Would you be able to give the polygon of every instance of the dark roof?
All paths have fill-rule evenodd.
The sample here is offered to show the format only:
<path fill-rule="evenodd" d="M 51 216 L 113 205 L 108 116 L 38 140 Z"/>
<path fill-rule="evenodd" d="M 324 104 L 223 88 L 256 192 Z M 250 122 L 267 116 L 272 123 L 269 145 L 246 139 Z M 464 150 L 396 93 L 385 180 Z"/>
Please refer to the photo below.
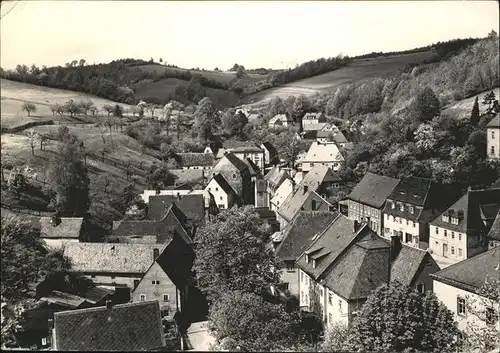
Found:
<path fill-rule="evenodd" d="M 118 221 L 113 221 L 113 237 L 142 237 L 149 236 L 154 238 L 159 243 L 165 243 L 172 237 L 174 233 L 178 233 L 184 240 L 188 244 L 193 243 L 185 227 L 186 226 L 187 218 L 175 203 L 171 203 L 162 219 L 158 221 L 150 220 L 140 220 Z"/>
<path fill-rule="evenodd" d="M 231 152 L 236 153 L 263 153 L 263 149 L 257 146 L 240 146 L 231 149 Z"/>
<path fill-rule="evenodd" d="M 50 293 L 39 299 L 48 303 L 65 307 L 73 309 L 79 308 L 83 304 L 86 302 L 85 298 L 76 295 L 63 292 L 54 290 Z"/>
<path fill-rule="evenodd" d="M 254 212 L 258 214 L 261 219 L 265 219 L 272 218 L 276 219 L 276 212 L 272 210 L 271 210 L 267 207 L 257 207 L 253 209 Z"/>
<path fill-rule="evenodd" d="M 381 208 L 384 204 L 387 198 L 398 184 L 399 180 L 397 179 L 379 175 L 368 172 L 356 186 L 349 195 L 348 198 L 354 201 L 359 202 L 377 208 Z"/>
<path fill-rule="evenodd" d="M 177 153 L 178 158 L 179 157 L 181 165 L 184 167 L 198 166 L 202 166 L 207 167 L 213 166 L 214 162 L 214 155 L 210 153 Z"/>
<path fill-rule="evenodd" d="M 263 142 L 262 145 L 272 154 L 276 154 L 278 153 L 275 147 L 272 143 L 265 141 L 267 142 Z"/>
<path fill-rule="evenodd" d="M 52 217 L 39 217 L 39 223 L 41 231 L 41 238 L 67 238 L 78 239 L 80 236 L 83 220 L 83 218 L 79 218 L 59 217 L 58 220 L 61 223 L 54 223 Z"/>
<path fill-rule="evenodd" d="M 500 209 L 499 212 L 498 212 L 491 228 L 488 234 L 488 238 L 495 240 L 499 240 L 500 242 Z"/>
<path fill-rule="evenodd" d="M 217 173 L 217 174 L 213 176 L 213 178 L 221 188 L 227 195 L 232 195 L 233 200 L 237 203 L 241 202 L 240 201 L 239 197 L 235 191 L 230 185 L 221 173 Z"/>
<path fill-rule="evenodd" d="M 256 147 L 255 143 L 250 141 L 229 140 L 228 140 L 227 140 L 223 142 L 223 148 L 226 149 L 233 149 L 241 147 Z"/>
<path fill-rule="evenodd" d="M 472 292 L 476 292 L 485 283 L 487 279 L 496 279 L 499 277 L 500 269 L 500 247 L 495 247 L 493 249 L 452 265 L 432 275 L 435 280 Z"/>
<path fill-rule="evenodd" d="M 424 206 L 432 184 L 431 180 L 417 177 L 411 177 L 403 180 L 396 186 L 391 194 L 387 198 L 398 201 L 418 206 Z"/>
<path fill-rule="evenodd" d="M 500 127 L 500 114 L 499 112 L 486 126 L 487 128 L 496 127 Z"/>
<path fill-rule="evenodd" d="M 175 203 L 187 218 L 197 223 L 200 223 L 204 220 L 205 214 L 204 202 L 203 195 L 199 194 L 190 194 L 186 195 L 153 195 L 149 197 L 148 218 L 157 221 L 162 219 L 166 213 L 169 206 L 173 203 Z"/>
<path fill-rule="evenodd" d="M 306 203 L 310 200 L 316 198 L 321 203 L 331 206 L 324 198 L 319 195 L 313 190 L 310 189 L 306 190 L 306 187 L 300 185 L 296 188 L 295 192 L 290 194 L 279 208 L 277 211 L 280 215 L 288 221 L 293 220 L 296 215 L 301 211 Z"/>
<path fill-rule="evenodd" d="M 230 163 L 237 169 L 241 172 L 242 172 L 246 169 L 248 169 L 248 166 L 243 161 L 233 154 L 234 153 L 229 152 L 224 155 L 225 159 L 226 157 Z"/>
<path fill-rule="evenodd" d="M 159 348 L 165 345 L 163 326 L 161 321 L 159 301 L 151 301 L 116 305 L 110 309 L 102 307 L 59 312 L 54 314 L 54 325 L 57 350 L 76 350 L 80 351 L 103 350 L 126 351 L 149 350 Z"/>
<path fill-rule="evenodd" d="M 115 291 L 111 289 L 98 286 L 94 286 L 81 295 L 82 298 L 86 298 L 84 299 L 89 302 L 94 304 L 99 302 L 101 301 L 108 296 L 109 296 L 113 295 Z"/>
<path fill-rule="evenodd" d="M 413 247 L 403 245 L 400 250 L 397 257 L 394 260 L 391 266 L 391 281 L 397 281 L 405 285 L 410 286 L 413 282 L 420 267 L 424 261 L 434 263 L 437 267 L 437 265 L 433 259 L 427 251 Z"/>
<path fill-rule="evenodd" d="M 303 186 L 307 185 L 310 188 L 316 190 L 324 183 L 339 182 L 343 180 L 335 173 L 334 173 L 330 167 L 318 164 L 316 164 L 303 178 L 299 184 Z"/>
<path fill-rule="evenodd" d="M 490 188 L 492 189 L 469 190 L 445 211 L 433 220 L 431 224 L 435 226 L 444 228 L 459 232 L 466 233 L 470 230 L 480 230 L 484 228 L 483 219 L 493 221 L 500 207 L 500 188 Z M 450 222 L 443 221 L 442 217 L 443 213 L 450 216 Z M 458 224 L 451 224 L 451 217 L 458 218 Z M 484 230 L 488 233 L 488 228 Z"/>
<path fill-rule="evenodd" d="M 291 179 L 290 175 L 286 169 L 282 169 L 281 170 L 279 166 L 274 166 L 274 167 L 270 169 L 266 175 L 264 176 L 264 180 L 265 180 L 272 185 L 270 186 L 278 187 L 286 178 Z"/>
<path fill-rule="evenodd" d="M 291 260 L 296 261 L 301 254 L 310 246 L 316 234 L 323 232 L 328 226 L 338 215 L 337 213 L 329 212 L 305 212 L 301 211 L 293 221 L 283 229 L 283 240 L 276 250 L 276 256 L 283 260 Z"/>
<path fill-rule="evenodd" d="M 247 158 L 246 157 L 243 161 L 248 165 L 250 173 L 251 176 L 255 176 L 260 175 L 260 169 L 251 159 Z"/>

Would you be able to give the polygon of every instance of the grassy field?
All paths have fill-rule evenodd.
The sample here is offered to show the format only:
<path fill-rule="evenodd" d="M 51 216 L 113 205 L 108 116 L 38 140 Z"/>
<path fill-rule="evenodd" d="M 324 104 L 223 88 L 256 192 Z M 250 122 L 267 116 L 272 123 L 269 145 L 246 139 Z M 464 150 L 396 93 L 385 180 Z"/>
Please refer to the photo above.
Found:
<path fill-rule="evenodd" d="M 449 114 L 457 117 L 461 119 L 465 118 L 469 118 L 470 116 L 475 99 L 476 96 L 472 96 L 474 97 L 467 98 L 453 103 L 443 109 L 442 114 Z M 478 97 L 480 112 L 481 114 L 485 112 L 485 108 L 486 106 L 481 103 L 484 97 L 487 92 L 484 92 L 480 94 L 479 93 Z M 497 99 L 500 95 L 500 88 L 496 88 L 493 90 Z"/>
<path fill-rule="evenodd" d="M 274 96 L 279 96 L 284 99 L 290 95 L 296 96 L 301 94 L 312 95 L 318 92 L 322 92 L 326 91 L 333 92 L 341 85 L 355 83 L 372 80 L 378 77 L 384 78 L 392 76 L 396 74 L 407 65 L 412 63 L 423 64 L 424 60 L 428 60 L 437 55 L 431 51 L 394 56 L 382 57 L 371 59 L 361 59 L 357 60 L 345 67 L 327 73 L 291 83 L 278 87 L 263 91 L 250 95 L 244 99 L 246 103 L 257 106 L 265 104 Z"/>

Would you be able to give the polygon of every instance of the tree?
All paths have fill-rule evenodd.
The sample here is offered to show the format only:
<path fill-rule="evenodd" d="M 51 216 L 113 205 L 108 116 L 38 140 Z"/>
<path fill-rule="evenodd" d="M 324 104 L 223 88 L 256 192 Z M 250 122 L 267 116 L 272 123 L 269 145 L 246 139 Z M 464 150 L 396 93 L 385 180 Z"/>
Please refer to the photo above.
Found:
<path fill-rule="evenodd" d="M 194 115 L 195 122 L 194 125 L 194 129 L 197 133 L 199 138 L 205 141 L 209 140 L 219 128 L 221 123 L 219 113 L 215 106 L 213 104 L 209 97 L 204 97 L 199 103 Z"/>
<path fill-rule="evenodd" d="M 347 347 L 349 351 L 389 351 L 400 352 L 406 349 L 413 349 L 428 352 L 451 352 L 455 349 L 456 343 L 455 339 L 458 333 L 453 313 L 446 308 L 432 292 L 422 294 L 410 287 L 397 283 L 392 283 L 388 285 L 383 285 L 376 289 L 368 298 L 352 325 L 349 335 Z"/>
<path fill-rule="evenodd" d="M 69 100 L 64 106 L 64 110 L 70 114 L 70 118 L 71 117 L 75 116 L 81 112 L 81 108 L 79 104 L 78 104 L 72 100 Z"/>
<path fill-rule="evenodd" d="M 104 104 L 106 105 L 102 105 L 104 106 L 102 107 L 104 111 L 106 111 L 108 115 L 107 114 L 108 118 L 109 118 L 112 113 L 113 113 L 115 108 L 114 106 L 109 104 Z"/>
<path fill-rule="evenodd" d="M 16 172 L 10 180 L 8 187 L 13 191 L 16 196 L 16 197 L 19 201 L 21 192 L 25 190 L 27 186 L 26 178 L 25 178 L 24 174 L 20 173 L 21 172 Z"/>
<path fill-rule="evenodd" d="M 495 95 L 494 91 L 490 91 L 490 92 L 486 94 L 483 98 L 482 104 L 488 106 L 487 111 L 487 113 L 491 113 L 492 110 L 491 109 L 492 105 L 496 98 Z"/>
<path fill-rule="evenodd" d="M 66 140 L 61 151 L 52 161 L 50 169 L 50 174 L 55 195 L 53 202 L 56 209 L 60 212 L 61 216 L 68 217 L 81 217 L 85 215 L 88 210 L 90 204 L 89 187 L 90 182 L 87 169 L 84 163 L 84 151 L 80 146 L 78 141 L 70 141 Z"/>
<path fill-rule="evenodd" d="M 63 141 L 68 138 L 68 137 L 70 134 L 69 128 L 65 125 L 60 125 L 57 131 L 57 137 L 59 141 Z"/>
<path fill-rule="evenodd" d="M 295 121 L 301 121 L 301 120 L 304 115 L 310 108 L 310 103 L 308 98 L 303 94 L 302 94 L 297 97 L 297 98 L 294 103 L 293 108 L 293 116 L 295 119 Z"/>
<path fill-rule="evenodd" d="M 39 138 L 40 140 L 39 134 L 38 134 L 32 129 L 30 129 L 27 133 L 29 145 L 30 146 L 32 155 L 34 155 L 34 151 L 35 147 L 38 142 Z"/>
<path fill-rule="evenodd" d="M 244 136 L 244 128 L 248 123 L 248 119 L 245 114 L 240 111 L 236 115 L 234 109 L 227 109 L 223 116 L 222 121 L 225 129 L 229 134 L 243 138 Z"/>
<path fill-rule="evenodd" d="M 280 268 L 279 263 L 270 250 L 266 248 L 267 238 L 266 228 L 257 214 L 249 207 L 241 209 L 234 208 L 221 213 L 211 222 L 200 228 L 197 234 L 196 257 L 194 264 L 194 269 L 196 273 L 199 288 L 211 298 L 217 297 L 218 293 L 230 290 L 241 290 L 258 294 L 263 294 L 270 286 L 279 284 L 279 274 L 274 269 Z"/>
<path fill-rule="evenodd" d="M 54 107 L 56 113 L 60 115 L 61 119 L 62 118 L 64 113 L 66 112 L 65 108 L 66 107 L 60 104 L 55 104 Z"/>
<path fill-rule="evenodd" d="M 28 114 L 29 117 L 32 112 L 36 112 L 37 110 L 37 108 L 35 104 L 28 102 L 24 102 L 22 105 L 22 111 L 26 111 Z"/>
<path fill-rule="evenodd" d="M 346 351 L 346 346 L 349 332 L 347 326 L 339 322 L 331 324 L 326 328 L 324 336 L 319 348 L 319 352 L 337 352 Z"/>
<path fill-rule="evenodd" d="M 169 172 L 165 165 L 159 165 L 154 164 L 149 168 L 147 178 L 148 186 L 152 189 L 164 189 L 169 186 L 173 185 L 175 181 L 175 177 Z"/>
<path fill-rule="evenodd" d="M 120 118 L 123 117 L 123 110 L 121 106 L 117 104 L 114 107 L 113 111 L 113 115 L 116 117 Z"/>
<path fill-rule="evenodd" d="M 479 106 L 478 101 L 478 96 L 476 96 L 474 104 L 472 110 L 470 120 L 472 125 L 476 127 L 479 122 L 480 118 Z"/>
<path fill-rule="evenodd" d="M 43 151 L 45 146 L 48 144 L 49 140 L 47 137 L 48 136 L 43 135 L 39 135 L 40 149 L 40 151 Z"/>
<path fill-rule="evenodd" d="M 173 108 L 173 104 L 171 103 L 169 103 L 165 105 L 163 111 L 163 120 L 165 124 L 167 136 L 169 135 L 169 131 L 171 116 Z M 177 121 L 179 118 L 179 116 L 177 116 Z"/>
<path fill-rule="evenodd" d="M 430 87 L 426 86 L 421 90 L 418 93 L 415 99 L 412 104 L 411 109 L 415 121 L 420 122 L 425 122 L 431 120 L 435 117 L 440 114 L 440 102 L 436 94 Z"/>
<path fill-rule="evenodd" d="M 242 78 L 246 75 L 246 71 L 244 67 L 245 66 L 238 66 L 238 67 L 236 71 L 236 77 L 238 78 Z"/>
<path fill-rule="evenodd" d="M 284 104 L 282 99 L 278 96 L 276 96 L 269 101 L 266 112 L 267 112 L 267 117 L 270 118 L 274 117 L 276 115 L 281 114 L 285 114 L 286 112 L 286 108 Z"/>
<path fill-rule="evenodd" d="M 88 100 L 83 100 L 78 103 L 81 111 L 84 113 L 85 117 L 87 116 L 88 112 L 88 111 L 92 111 L 93 107 L 95 107 L 94 103 L 92 101 Z"/>
<path fill-rule="evenodd" d="M 307 143 L 303 140 L 296 139 L 292 134 L 288 133 L 284 134 L 280 134 L 277 142 L 276 143 L 277 148 L 280 158 L 284 160 L 289 165 L 294 168 L 297 158 L 299 154 L 307 149 Z"/>
<path fill-rule="evenodd" d="M 261 297 L 253 293 L 248 293 L 240 291 L 226 291 L 221 293 L 221 297 L 215 302 L 210 310 L 209 319 L 209 328 L 213 333 L 220 348 L 231 351 L 259 351 L 282 350 L 291 346 L 296 343 L 299 322 L 298 315 L 287 313 L 282 306 L 264 301 Z"/>
<path fill-rule="evenodd" d="M 284 103 L 285 107 L 285 112 L 288 116 L 293 117 L 294 115 L 294 106 L 296 99 L 296 97 L 294 96 L 289 96 L 285 99 Z"/>

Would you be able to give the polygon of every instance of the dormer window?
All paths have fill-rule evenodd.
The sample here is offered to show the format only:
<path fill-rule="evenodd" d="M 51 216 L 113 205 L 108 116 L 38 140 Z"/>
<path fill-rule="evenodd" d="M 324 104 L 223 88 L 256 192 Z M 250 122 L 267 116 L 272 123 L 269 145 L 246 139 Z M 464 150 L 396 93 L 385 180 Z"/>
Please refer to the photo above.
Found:
<path fill-rule="evenodd" d="M 392 209 L 395 209 L 396 207 L 395 203 L 393 201 L 392 203 Z"/>
<path fill-rule="evenodd" d="M 449 215 L 445 214 L 443 214 L 442 217 L 442 221 L 447 222 L 449 222 Z"/>
<path fill-rule="evenodd" d="M 404 210 L 404 204 L 401 203 L 400 206 L 400 211 L 403 212 Z"/>
<path fill-rule="evenodd" d="M 409 211 L 412 215 L 414 212 L 414 207 L 413 206 L 409 206 Z"/>
<path fill-rule="evenodd" d="M 308 255 L 306 253 L 305 258 L 306 263 L 307 263 L 311 262 L 308 260 L 310 260 Z"/>
<path fill-rule="evenodd" d="M 312 262 L 312 267 L 315 268 L 316 268 L 316 260 L 313 259 Z"/>
<path fill-rule="evenodd" d="M 452 217 L 451 219 L 451 223 L 457 225 L 458 225 L 458 218 L 456 217 Z"/>

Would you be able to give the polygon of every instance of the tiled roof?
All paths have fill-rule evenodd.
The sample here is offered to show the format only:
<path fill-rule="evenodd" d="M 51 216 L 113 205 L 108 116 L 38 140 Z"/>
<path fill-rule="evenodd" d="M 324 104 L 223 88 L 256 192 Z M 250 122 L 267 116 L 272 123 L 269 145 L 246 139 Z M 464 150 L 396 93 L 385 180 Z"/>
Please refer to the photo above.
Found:
<path fill-rule="evenodd" d="M 260 175 L 260 169 L 251 159 L 247 158 L 246 157 L 243 161 L 248 165 L 250 173 L 251 176 L 255 176 Z"/>
<path fill-rule="evenodd" d="M 247 118 L 249 123 L 252 124 L 259 124 L 259 113 L 250 113 Z"/>
<path fill-rule="evenodd" d="M 230 185 L 227 181 L 222 174 L 218 173 L 217 174 L 213 176 L 213 178 L 221 188 L 227 195 L 232 195 L 233 201 L 234 199 L 236 203 L 239 203 L 239 197 L 235 191 Z"/>
<path fill-rule="evenodd" d="M 323 273 L 338 256 L 346 249 L 349 244 L 355 240 L 358 232 L 364 232 L 367 227 L 360 228 L 357 232 L 354 232 L 354 221 L 340 214 L 329 226 L 324 232 L 320 234 L 317 238 L 299 258 L 297 261 L 299 267 L 315 279 L 322 275 Z M 305 258 L 306 253 L 313 258 L 318 255 L 324 255 L 317 262 L 317 266 L 314 268 L 311 263 L 306 263 Z"/>
<path fill-rule="evenodd" d="M 497 247 L 490 250 L 463 261 L 461 261 L 446 268 L 432 275 L 431 276 L 436 280 L 473 292 L 477 291 L 486 281 L 488 279 L 498 279 L 500 274 L 500 247 Z"/>
<path fill-rule="evenodd" d="M 344 158 L 341 154 L 336 144 L 334 143 L 319 143 L 318 141 L 314 141 L 311 145 L 307 153 L 306 157 L 302 161 L 303 163 L 316 162 L 333 162 L 335 161 L 340 162 L 344 160 Z"/>
<path fill-rule="evenodd" d="M 54 314 L 54 325 L 57 350 L 93 351 L 98 350 L 128 351 L 151 350 L 163 347 L 165 343 L 163 327 L 161 320 L 159 302 L 151 301 L 116 305 L 110 309 L 102 307 L 59 312 Z"/>
<path fill-rule="evenodd" d="M 354 201 L 359 202 L 377 208 L 381 208 L 384 204 L 387 198 L 392 192 L 399 182 L 400 180 L 375 174 L 368 172 L 356 186 L 349 195 L 348 198 Z"/>
<path fill-rule="evenodd" d="M 319 138 L 331 138 L 332 141 L 336 143 L 345 143 L 349 142 L 342 131 L 338 130 L 339 131 L 333 130 L 335 131 L 327 130 L 320 130 L 319 132 L 318 130 L 316 137 Z"/>
<path fill-rule="evenodd" d="M 391 265 L 391 281 L 397 281 L 405 285 L 410 286 L 412 283 L 423 261 L 435 262 L 428 252 L 424 250 L 409 246 L 402 245 L 401 249 Z"/>
<path fill-rule="evenodd" d="M 204 174 L 202 169 L 171 169 L 169 170 L 176 178 L 175 182 L 178 184 L 192 183 L 195 182 L 200 181 L 204 179 Z"/>
<path fill-rule="evenodd" d="M 81 297 L 85 299 L 87 301 L 94 304 L 99 302 L 108 296 L 112 295 L 114 294 L 114 290 L 107 288 L 106 288 L 99 286 L 94 286 L 81 295 Z"/>
<path fill-rule="evenodd" d="M 332 171 L 330 167 L 321 165 L 315 165 L 304 177 L 300 183 L 302 186 L 307 185 L 311 189 L 317 190 L 320 185 L 326 182 L 338 182 L 343 180 L 336 174 Z"/>
<path fill-rule="evenodd" d="M 214 156 L 210 153 L 179 153 L 176 155 L 180 158 L 180 162 L 183 167 L 201 166 L 206 167 L 213 166 L 214 162 Z"/>
<path fill-rule="evenodd" d="M 241 146 L 231 149 L 231 152 L 236 153 L 263 153 L 263 151 L 260 147 L 254 146 Z"/>
<path fill-rule="evenodd" d="M 498 114 L 486 125 L 487 129 L 488 127 L 490 128 L 494 127 L 499 128 L 500 126 L 500 114 Z"/>
<path fill-rule="evenodd" d="M 481 211 L 481 205 L 484 212 L 488 213 L 491 220 L 493 219 L 500 206 L 500 188 L 490 188 L 492 189 L 470 190 L 459 199 L 446 210 L 432 221 L 431 224 L 435 226 L 444 228 L 459 232 L 465 233 L 469 230 L 479 230 L 484 228 Z M 446 214 L 450 216 L 450 222 L 444 222 L 441 215 Z M 458 218 L 458 224 L 451 224 L 451 217 L 455 217 Z M 488 229 L 485 230 L 487 233 Z"/>
<path fill-rule="evenodd" d="M 305 203 L 313 197 L 316 196 L 317 200 L 318 199 L 329 206 L 332 206 L 326 200 L 319 195 L 313 190 L 307 190 L 307 192 L 303 186 L 297 186 L 295 192 L 289 195 L 280 207 L 279 206 L 278 212 L 282 217 L 289 221 L 291 221 L 301 210 Z"/>
<path fill-rule="evenodd" d="M 283 240 L 276 250 L 276 256 L 283 260 L 297 260 L 300 255 L 310 246 L 313 241 L 314 236 L 318 233 L 322 233 L 328 226 L 338 215 L 337 213 L 329 212 L 300 212 L 291 224 L 287 225 L 282 231 L 283 236 Z"/>
<path fill-rule="evenodd" d="M 319 122 L 321 123 L 305 124 L 303 126 L 303 131 L 319 131 L 326 126 L 327 123 L 323 122 Z"/>
<path fill-rule="evenodd" d="M 284 122 L 290 122 L 291 120 L 285 115 L 287 114 L 279 114 L 277 115 L 276 115 L 269 120 L 269 124 L 275 124 L 279 121 Z"/>
<path fill-rule="evenodd" d="M 491 239 L 500 241 L 500 210 L 499 210 L 494 221 L 490 230 L 488 234 L 488 238 Z"/>
<path fill-rule="evenodd" d="M 314 120 L 318 119 L 323 116 L 323 113 L 319 112 L 309 112 L 305 114 L 302 119 L 305 120 Z M 325 118 L 326 120 L 326 117 Z"/>
<path fill-rule="evenodd" d="M 79 307 L 86 302 L 85 298 L 75 295 L 54 290 L 49 294 L 39 299 L 51 304 L 63 306 L 68 307 L 74 309 Z"/>
<path fill-rule="evenodd" d="M 274 166 L 274 167 L 270 169 L 268 173 L 264 176 L 264 179 L 274 186 L 278 186 L 286 179 L 291 179 L 291 178 L 287 170 L 283 169 L 280 169 L 279 166 Z"/>
<path fill-rule="evenodd" d="M 233 154 L 234 153 L 229 152 L 224 155 L 223 159 L 226 158 L 240 173 L 249 168 L 248 167 L 243 161 Z M 218 170 L 217 165 L 214 169 L 214 170 Z M 223 163 L 222 159 L 218 164 Z"/>
<path fill-rule="evenodd" d="M 289 179 L 285 179 L 276 190 L 274 195 L 271 200 L 271 203 L 279 207 L 281 206 L 291 193 L 293 193 L 293 186 L 294 182 Z"/>
<path fill-rule="evenodd" d="M 277 151 L 274 145 L 270 142 L 266 141 L 267 142 L 263 142 L 262 144 L 270 153 L 274 153 L 277 154 Z"/>
<path fill-rule="evenodd" d="M 432 183 L 430 179 L 426 179 L 417 177 L 409 177 L 411 178 L 404 179 L 395 187 L 393 191 L 388 198 L 394 200 L 419 206 L 424 206 L 426 200 L 428 195 L 431 188 Z"/>
<path fill-rule="evenodd" d="M 165 248 L 167 244 L 133 244 L 111 243 L 69 243 L 65 246 L 64 255 L 70 259 L 72 264 L 72 270 L 76 272 L 87 273 L 97 273 L 101 272 L 114 273 L 145 273 L 154 260 L 154 248 L 159 249 L 160 254 Z"/>
<path fill-rule="evenodd" d="M 40 217 L 39 222 L 41 230 L 41 238 L 69 238 L 78 239 L 80 236 L 83 218 L 78 218 L 60 217 L 58 220 L 61 222 L 58 224 L 52 222 L 52 217 Z"/>
<path fill-rule="evenodd" d="M 179 198 L 175 195 L 155 195 L 149 197 L 148 218 L 152 220 L 161 220 L 164 216 L 172 203 L 175 203 L 188 219 L 190 219 L 197 223 L 201 223 L 205 216 L 204 200 L 202 194 L 189 194 L 187 195 L 179 195 Z"/>
<path fill-rule="evenodd" d="M 266 207 L 257 207 L 253 209 L 254 212 L 258 214 L 261 219 L 267 219 L 272 218 L 276 219 L 276 212 Z"/>
<path fill-rule="evenodd" d="M 228 140 L 227 140 L 223 142 L 223 147 L 226 149 L 228 149 L 232 150 L 237 148 L 252 147 L 256 147 L 255 143 L 251 141 Z"/>

